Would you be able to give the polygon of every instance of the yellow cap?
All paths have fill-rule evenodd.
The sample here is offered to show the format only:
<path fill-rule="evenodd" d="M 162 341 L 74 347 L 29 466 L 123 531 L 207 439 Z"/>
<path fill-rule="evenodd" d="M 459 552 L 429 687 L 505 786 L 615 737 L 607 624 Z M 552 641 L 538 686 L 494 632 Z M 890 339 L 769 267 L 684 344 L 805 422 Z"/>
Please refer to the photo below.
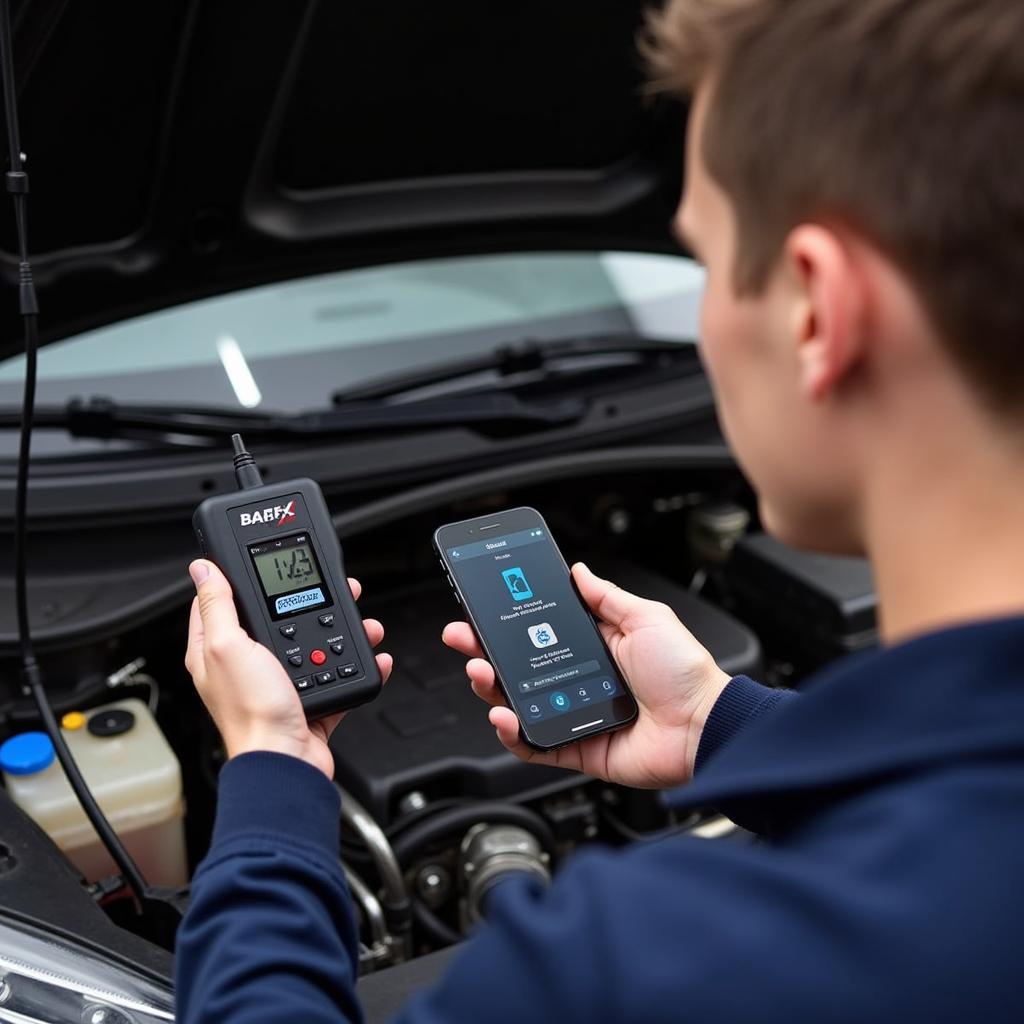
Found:
<path fill-rule="evenodd" d="M 61 720 L 61 724 L 64 729 L 71 730 L 77 730 L 83 727 L 86 723 L 86 717 L 80 712 L 74 711 L 65 714 Z"/>

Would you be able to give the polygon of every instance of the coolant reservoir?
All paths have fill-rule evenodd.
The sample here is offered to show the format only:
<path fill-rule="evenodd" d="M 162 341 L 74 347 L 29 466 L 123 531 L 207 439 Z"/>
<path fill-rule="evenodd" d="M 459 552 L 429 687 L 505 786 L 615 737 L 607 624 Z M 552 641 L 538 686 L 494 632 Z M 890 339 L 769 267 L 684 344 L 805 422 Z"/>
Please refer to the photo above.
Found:
<path fill-rule="evenodd" d="M 149 883 L 156 885 L 181 886 L 187 883 L 181 774 L 177 759 L 147 706 L 141 700 L 127 699 L 81 714 L 65 715 L 62 732 L 93 795 Z M 120 873 L 81 808 L 56 757 L 50 740 L 44 733 L 24 733 L 0 745 L 0 765 L 8 793 L 53 839 L 89 881 Z"/>

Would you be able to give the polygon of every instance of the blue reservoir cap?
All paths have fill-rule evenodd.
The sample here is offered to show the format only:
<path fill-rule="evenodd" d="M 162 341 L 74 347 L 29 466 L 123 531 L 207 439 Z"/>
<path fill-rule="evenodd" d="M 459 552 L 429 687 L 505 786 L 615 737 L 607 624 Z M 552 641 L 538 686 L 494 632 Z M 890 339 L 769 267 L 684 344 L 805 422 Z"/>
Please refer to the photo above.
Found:
<path fill-rule="evenodd" d="M 11 775 L 30 775 L 44 770 L 55 760 L 55 751 L 49 736 L 42 732 L 27 732 L 9 739 L 0 746 L 0 769 Z"/>

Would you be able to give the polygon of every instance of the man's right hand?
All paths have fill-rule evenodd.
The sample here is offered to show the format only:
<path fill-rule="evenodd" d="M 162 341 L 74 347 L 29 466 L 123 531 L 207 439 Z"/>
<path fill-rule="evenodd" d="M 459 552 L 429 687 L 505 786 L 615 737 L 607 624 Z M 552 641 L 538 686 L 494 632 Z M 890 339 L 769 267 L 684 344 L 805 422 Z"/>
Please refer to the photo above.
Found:
<path fill-rule="evenodd" d="M 602 635 L 639 704 L 639 714 L 634 724 L 612 733 L 595 736 L 547 753 L 535 750 L 521 741 L 517 717 L 507 706 L 493 672 L 467 622 L 452 622 L 441 635 L 447 645 L 469 657 L 467 672 L 474 692 L 492 707 L 488 717 L 503 745 L 525 761 L 574 769 L 608 781 L 638 788 L 667 788 L 690 780 L 702 730 L 712 707 L 730 680 L 667 605 L 637 597 L 594 575 L 584 564 L 578 562 L 571 570 L 580 592 L 599 622 Z"/>

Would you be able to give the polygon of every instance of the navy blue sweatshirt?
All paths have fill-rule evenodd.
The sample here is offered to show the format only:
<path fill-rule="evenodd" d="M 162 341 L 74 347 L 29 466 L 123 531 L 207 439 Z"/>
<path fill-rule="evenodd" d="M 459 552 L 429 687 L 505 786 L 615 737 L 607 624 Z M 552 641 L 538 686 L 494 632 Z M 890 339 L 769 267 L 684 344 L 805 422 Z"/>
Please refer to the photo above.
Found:
<path fill-rule="evenodd" d="M 407 1024 L 492 1024 L 692 1021 L 739 1022 L 994 1022 L 1024 1020 L 1018 964 L 1024 923 L 1024 888 L 1014 881 L 1024 858 L 1024 619 L 959 627 L 845 661 L 819 675 L 799 697 L 786 696 L 739 677 L 725 690 L 704 732 L 695 781 L 670 796 L 678 806 L 718 806 L 766 840 L 753 846 L 680 837 L 619 850 L 588 849 L 565 863 L 548 890 L 524 879 L 507 880 L 490 897 L 490 919 L 463 948 L 437 986 L 416 996 L 398 1019 Z M 179 934 L 177 968 L 178 1020 L 190 1024 L 331 1024 L 362 1019 L 355 992 L 356 926 L 339 861 L 339 805 L 334 788 L 315 769 L 280 755 L 249 753 L 223 768 L 213 845 L 194 879 L 192 904 Z"/>

